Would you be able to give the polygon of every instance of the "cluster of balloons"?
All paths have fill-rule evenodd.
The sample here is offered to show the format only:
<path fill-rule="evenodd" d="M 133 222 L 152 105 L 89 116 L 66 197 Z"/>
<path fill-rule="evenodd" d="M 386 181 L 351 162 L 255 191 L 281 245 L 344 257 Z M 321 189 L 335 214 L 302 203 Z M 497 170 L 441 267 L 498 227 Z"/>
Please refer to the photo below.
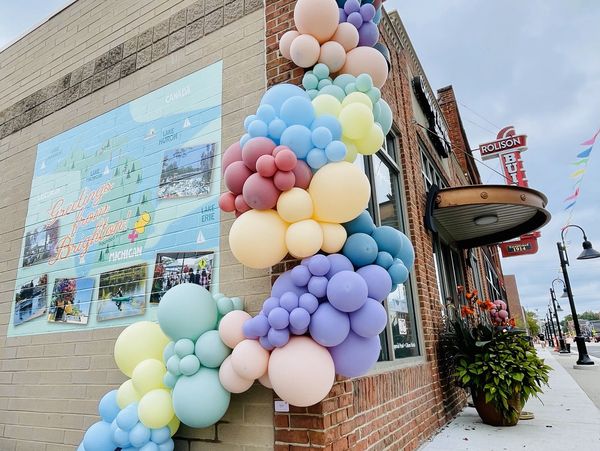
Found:
<path fill-rule="evenodd" d="M 340 24 L 346 22 L 351 24 L 357 29 L 359 36 L 359 40 L 358 45 L 372 47 L 378 42 L 379 36 L 379 31 L 377 25 L 374 21 L 377 13 L 375 6 L 371 3 L 366 3 L 362 5 L 359 0 L 346 0 L 343 7 L 339 8 L 339 20 Z"/>
<path fill-rule="evenodd" d="M 507 304 L 502 300 L 494 300 L 492 304 L 496 307 L 490 310 L 490 314 L 492 322 L 498 326 L 505 325 L 509 317 L 509 314 L 507 310 Z"/>

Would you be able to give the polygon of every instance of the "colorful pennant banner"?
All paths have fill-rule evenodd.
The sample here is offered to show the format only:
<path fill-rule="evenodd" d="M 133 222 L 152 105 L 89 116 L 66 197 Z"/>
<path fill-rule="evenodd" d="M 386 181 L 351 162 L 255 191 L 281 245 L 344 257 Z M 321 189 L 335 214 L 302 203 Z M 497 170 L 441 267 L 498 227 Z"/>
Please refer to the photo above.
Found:
<path fill-rule="evenodd" d="M 571 164 L 580 168 L 570 174 L 570 178 L 575 179 L 573 187 L 574 192 L 564 199 L 563 201 L 568 204 L 564 207 L 564 210 L 571 210 L 571 213 L 567 222 L 567 226 L 569 224 L 573 213 L 572 209 L 576 205 L 580 192 L 580 186 L 587 169 L 591 153 L 595 144 L 596 140 L 600 134 L 600 128 L 591 138 L 581 143 L 581 146 L 586 146 L 586 149 L 577 154 L 577 160 L 571 163 Z"/>

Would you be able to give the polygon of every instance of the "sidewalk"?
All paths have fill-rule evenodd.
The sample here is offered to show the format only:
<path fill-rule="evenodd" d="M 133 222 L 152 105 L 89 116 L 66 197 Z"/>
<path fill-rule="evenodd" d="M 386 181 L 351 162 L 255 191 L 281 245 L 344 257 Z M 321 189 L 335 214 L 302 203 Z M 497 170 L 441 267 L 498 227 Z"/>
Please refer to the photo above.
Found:
<path fill-rule="evenodd" d="M 487 451 L 542 450 L 546 451 L 581 450 L 600 450 L 600 411 L 580 387 L 558 359 L 569 357 L 555 357 L 547 350 L 538 349 L 539 354 L 553 369 L 550 374 L 549 381 L 550 386 L 544 388 L 544 392 L 540 397 L 542 402 L 535 398 L 529 400 L 524 410 L 535 413 L 534 420 L 522 420 L 514 427 L 499 428 L 483 424 L 474 408 L 466 407 L 461 414 L 429 441 L 422 445 L 419 451 Z M 600 369 L 579 371 L 594 371 L 597 383 L 595 390 L 600 391 Z"/>

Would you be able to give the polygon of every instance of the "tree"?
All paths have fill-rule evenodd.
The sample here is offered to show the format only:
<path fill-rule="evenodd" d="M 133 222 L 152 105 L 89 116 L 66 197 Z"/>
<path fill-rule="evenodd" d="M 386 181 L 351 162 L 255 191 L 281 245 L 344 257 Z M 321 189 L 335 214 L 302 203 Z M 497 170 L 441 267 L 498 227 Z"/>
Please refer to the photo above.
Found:
<path fill-rule="evenodd" d="M 528 327 L 530 336 L 534 336 L 538 335 L 540 330 L 539 327 L 538 323 L 537 316 L 534 312 L 530 311 L 526 311 L 526 315 L 527 327 Z"/>

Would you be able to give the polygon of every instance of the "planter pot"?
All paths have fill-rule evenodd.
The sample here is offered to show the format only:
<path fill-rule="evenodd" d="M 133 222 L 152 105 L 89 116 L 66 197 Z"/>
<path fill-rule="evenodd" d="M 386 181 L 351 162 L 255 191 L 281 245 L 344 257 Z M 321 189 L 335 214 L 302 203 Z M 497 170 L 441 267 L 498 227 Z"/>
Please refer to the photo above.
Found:
<path fill-rule="evenodd" d="M 514 394 L 512 398 L 508 400 L 508 404 L 515 409 L 517 413 L 514 420 L 505 417 L 496 407 L 493 403 L 485 401 L 485 395 L 483 392 L 472 390 L 473 403 L 483 423 L 493 426 L 513 426 L 517 424 L 519 420 L 519 416 L 522 409 L 522 404 L 520 395 Z"/>

